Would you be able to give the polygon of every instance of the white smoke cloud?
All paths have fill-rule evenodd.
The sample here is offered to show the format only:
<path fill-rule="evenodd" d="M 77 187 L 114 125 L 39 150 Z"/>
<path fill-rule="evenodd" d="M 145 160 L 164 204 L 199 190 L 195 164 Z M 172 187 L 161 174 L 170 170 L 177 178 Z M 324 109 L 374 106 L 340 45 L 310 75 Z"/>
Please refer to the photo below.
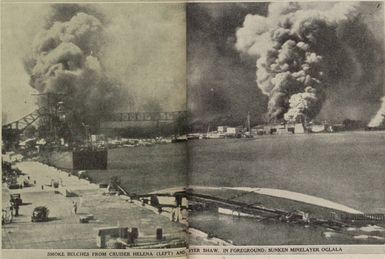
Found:
<path fill-rule="evenodd" d="M 368 125 L 370 127 L 377 127 L 381 126 L 382 122 L 383 124 L 385 120 L 385 96 L 381 99 L 382 101 L 381 106 L 380 108 L 374 116 L 370 121 Z"/>
<path fill-rule="evenodd" d="M 289 111 L 285 113 L 284 118 L 284 119 L 288 121 L 292 121 L 301 116 L 308 114 L 308 110 L 312 108 L 315 104 L 316 106 L 318 102 L 317 94 L 315 89 L 311 87 L 306 87 L 305 92 L 301 93 L 294 94 L 290 97 L 289 102 L 290 106 Z"/>

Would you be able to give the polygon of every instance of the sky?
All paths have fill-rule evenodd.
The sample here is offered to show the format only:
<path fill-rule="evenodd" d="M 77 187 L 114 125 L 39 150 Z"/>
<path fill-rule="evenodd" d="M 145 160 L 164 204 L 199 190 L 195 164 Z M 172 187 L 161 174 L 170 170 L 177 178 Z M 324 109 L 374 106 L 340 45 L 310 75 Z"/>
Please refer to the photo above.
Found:
<path fill-rule="evenodd" d="M 109 76 L 119 82 L 122 91 L 127 93 L 127 98 L 120 102 L 116 112 L 150 110 L 158 107 L 165 111 L 186 110 L 186 79 L 188 86 L 188 107 L 194 123 L 223 122 L 230 125 L 239 125 L 245 121 L 247 113 L 250 113 L 253 123 L 264 122 L 268 97 L 261 92 L 256 83 L 256 63 L 254 59 L 241 54 L 235 48 L 237 29 L 241 27 L 247 14 L 267 15 L 268 3 L 198 3 L 186 5 L 180 4 L 94 4 L 81 7 L 94 10 L 104 17 L 105 25 L 104 29 L 108 36 L 102 61 Z M 29 85 L 29 74 L 24 70 L 23 60 L 31 51 L 33 38 L 43 29 L 52 13 L 52 6 L 48 4 L 21 4 L 3 3 L 1 21 L 1 59 L 2 111 L 3 123 L 18 119 L 36 109 L 34 91 Z M 364 82 L 356 82 L 354 88 L 340 87 L 335 91 L 328 91 L 328 96 L 317 119 L 342 120 L 346 118 L 367 120 L 378 109 L 383 92 L 382 71 L 379 72 L 381 79 L 369 93 Z M 362 52 L 363 56 L 367 55 L 383 57 L 383 8 L 376 8 L 377 2 L 361 3 L 360 11 L 372 37 L 378 42 L 376 48 Z M 365 41 L 364 36 L 356 35 L 357 44 Z M 378 64 L 365 63 L 364 67 L 372 68 Z"/>
<path fill-rule="evenodd" d="M 189 4 L 187 9 L 188 75 L 188 105 L 192 115 L 192 122 L 204 125 L 212 123 L 216 124 L 241 125 L 249 112 L 253 124 L 263 122 L 266 118 L 268 96 L 264 95 L 258 87 L 256 80 L 256 59 L 240 53 L 235 47 L 237 30 L 243 25 L 246 15 L 251 14 L 255 15 L 266 16 L 269 3 L 197 3 Z M 380 99 L 384 92 L 383 75 L 383 58 L 384 54 L 383 41 L 384 37 L 383 18 L 383 6 L 378 7 L 376 2 L 361 3 L 358 9 L 362 20 L 369 30 L 361 35 L 352 31 L 352 43 L 356 47 L 364 72 L 369 72 L 359 80 L 353 81 L 356 77 L 352 74 L 350 83 L 331 87 L 326 93 L 326 100 L 321 111 L 316 119 L 321 120 L 326 119 L 334 121 L 341 121 L 347 118 L 368 121 L 373 116 L 380 105 Z M 368 45 L 369 38 L 374 39 L 370 49 L 362 49 Z M 327 4 L 320 3 L 318 8 L 325 8 Z M 375 57 L 379 58 L 374 62 L 369 61 Z"/>
<path fill-rule="evenodd" d="M 251 4 L 228 4 L 189 4 L 187 10 L 187 37 L 188 47 L 187 51 L 188 61 L 188 105 L 192 115 L 192 123 L 222 122 L 228 124 L 238 124 L 245 119 L 249 111 L 252 118 L 261 118 L 265 112 L 267 99 L 256 86 L 255 79 L 255 60 L 244 58 L 234 49 L 236 28 L 242 25 L 245 16 L 249 13 L 265 14 L 267 9 L 267 3 Z"/>
<path fill-rule="evenodd" d="M 145 111 L 155 107 L 165 111 L 186 110 L 185 63 L 185 6 L 181 4 L 94 4 L 79 6 L 83 10 L 91 10 L 103 17 L 104 25 L 103 29 L 107 36 L 103 44 L 103 57 L 101 61 L 108 76 L 118 82 L 122 92 L 128 97 L 120 101 L 116 112 Z M 37 34 L 44 29 L 53 12 L 52 6 L 48 4 L 25 4 L 2 3 L 1 34 L 1 53 L 2 69 L 1 73 L 2 105 L 3 124 L 20 118 L 36 109 L 36 92 L 29 84 L 30 77 L 24 68 L 24 59 L 31 51 L 33 41 Z"/>
<path fill-rule="evenodd" d="M 24 5 L 21 9 L 21 5 L 13 4 L 5 4 L 1 9 L 2 12 L 1 17 L 1 78 L 2 100 L 2 107 L 3 123 L 21 118 L 21 117 L 30 113 L 36 109 L 35 102 L 33 94 L 38 93 L 29 86 L 29 75 L 25 72 L 23 62 L 24 55 L 28 52 L 32 41 L 37 29 L 42 27 L 44 23 L 44 17 L 47 13 L 48 9 L 46 5 Z M 27 26 L 30 29 L 26 30 Z"/>

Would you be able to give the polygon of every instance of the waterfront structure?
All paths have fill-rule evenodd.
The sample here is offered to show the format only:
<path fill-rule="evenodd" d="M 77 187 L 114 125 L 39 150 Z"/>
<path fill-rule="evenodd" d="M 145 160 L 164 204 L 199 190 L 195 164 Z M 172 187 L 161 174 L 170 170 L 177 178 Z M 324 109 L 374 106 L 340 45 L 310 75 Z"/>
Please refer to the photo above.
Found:
<path fill-rule="evenodd" d="M 217 132 L 221 134 L 226 133 L 227 132 L 227 128 L 229 127 L 226 126 L 218 126 L 217 128 Z"/>

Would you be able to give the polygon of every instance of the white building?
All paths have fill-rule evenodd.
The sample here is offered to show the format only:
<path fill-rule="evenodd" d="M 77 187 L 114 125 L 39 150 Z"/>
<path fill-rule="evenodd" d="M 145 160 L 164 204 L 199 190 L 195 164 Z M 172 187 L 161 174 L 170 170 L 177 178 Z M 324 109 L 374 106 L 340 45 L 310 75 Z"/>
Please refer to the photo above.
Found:
<path fill-rule="evenodd" d="M 229 127 L 225 126 L 218 126 L 217 131 L 219 134 L 222 134 L 227 132 L 227 128 Z"/>
<path fill-rule="evenodd" d="M 229 135 L 237 135 L 241 133 L 242 129 L 243 128 L 239 126 L 237 127 L 227 127 L 227 129 L 226 134 Z"/>

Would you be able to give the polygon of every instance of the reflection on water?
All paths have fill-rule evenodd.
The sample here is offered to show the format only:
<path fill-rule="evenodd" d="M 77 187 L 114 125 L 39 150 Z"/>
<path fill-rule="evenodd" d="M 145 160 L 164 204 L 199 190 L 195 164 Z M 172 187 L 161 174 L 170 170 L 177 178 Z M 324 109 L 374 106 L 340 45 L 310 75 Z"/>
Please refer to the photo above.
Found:
<path fill-rule="evenodd" d="M 189 222 L 190 226 L 201 230 L 205 232 L 214 234 L 217 237 L 226 240 L 230 240 L 236 245 L 312 245 L 335 244 L 385 244 L 385 233 L 384 228 L 375 226 L 351 229 L 345 229 L 337 232 L 328 228 L 317 226 L 310 226 L 306 227 L 302 225 L 284 223 L 273 220 L 258 222 L 254 219 L 250 218 L 242 218 L 219 214 L 216 211 L 210 210 L 204 211 L 194 211 L 189 213 Z"/>

